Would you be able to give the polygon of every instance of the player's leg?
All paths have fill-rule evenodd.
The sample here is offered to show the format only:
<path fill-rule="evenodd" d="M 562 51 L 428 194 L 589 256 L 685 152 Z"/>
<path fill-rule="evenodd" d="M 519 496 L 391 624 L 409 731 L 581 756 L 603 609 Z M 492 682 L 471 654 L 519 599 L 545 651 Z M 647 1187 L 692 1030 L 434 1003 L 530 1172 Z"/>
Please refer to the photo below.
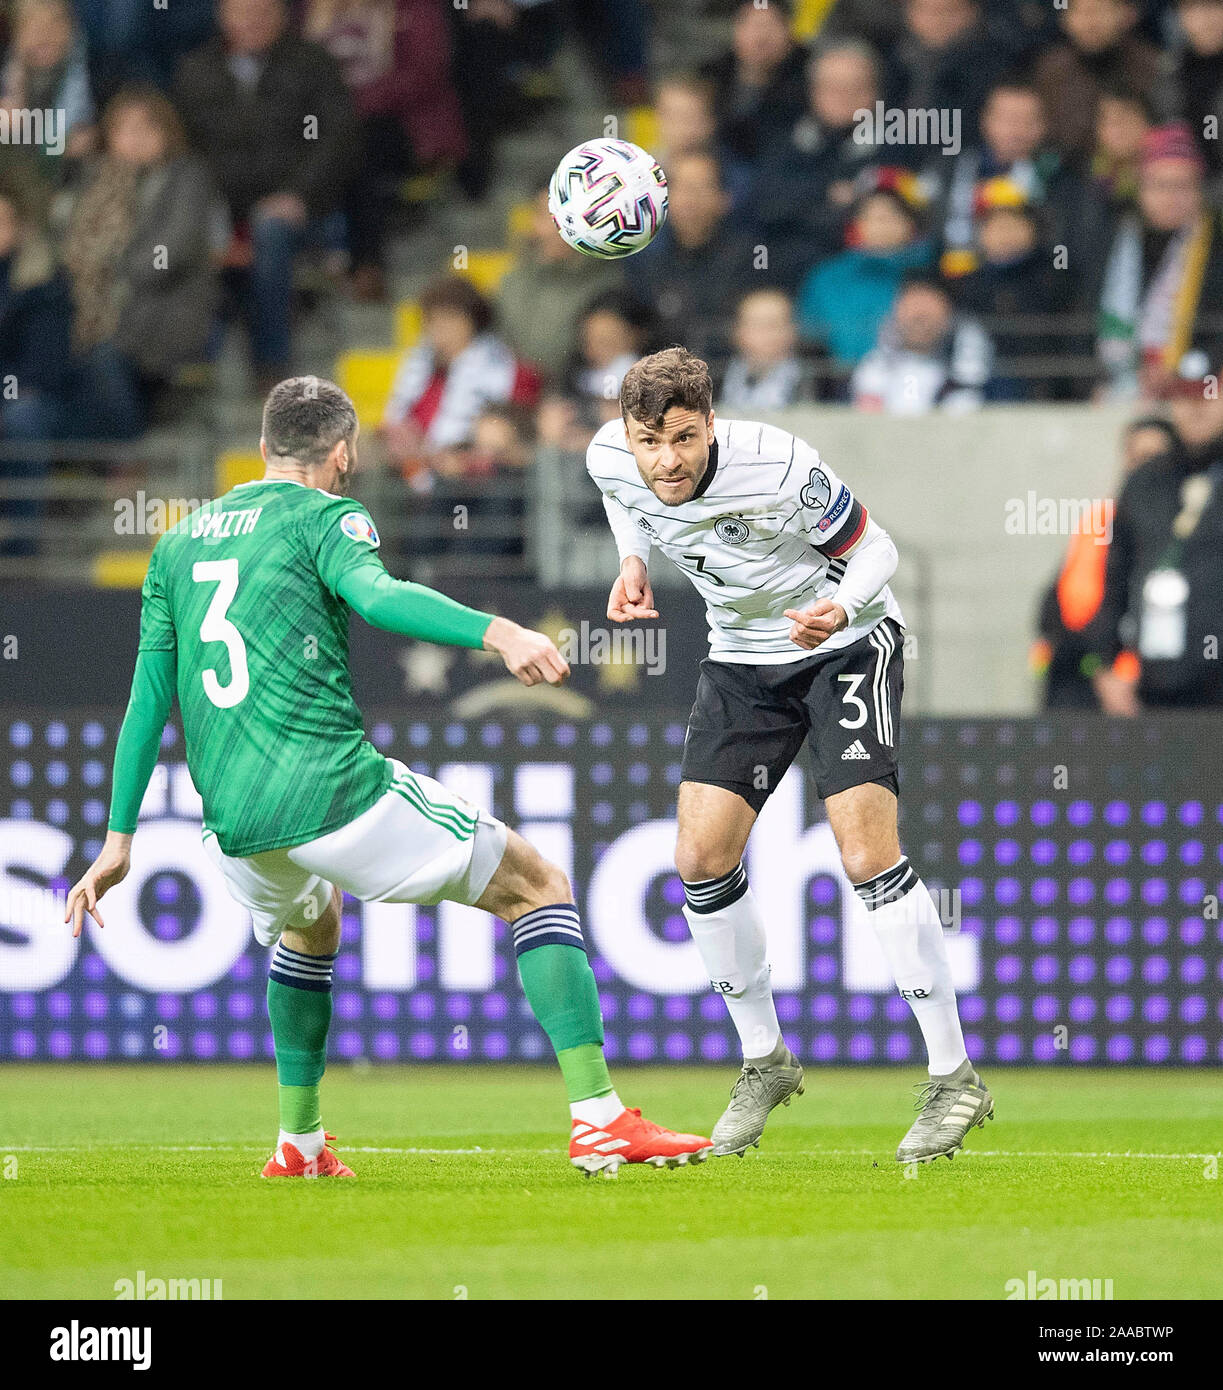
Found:
<path fill-rule="evenodd" d="M 332 1015 L 332 970 L 340 939 L 341 894 L 331 882 L 292 862 L 283 850 L 245 858 L 224 856 L 212 832 L 204 832 L 205 850 L 222 874 L 231 897 L 251 913 L 254 934 L 261 945 L 273 948 L 267 988 L 267 1004 L 277 1066 L 279 1131 L 276 1149 L 262 1176 L 353 1176 L 328 1146 L 320 1112 L 319 1087 L 325 1066 L 327 1037 Z"/>
<path fill-rule="evenodd" d="M 566 1085 L 571 1115 L 570 1161 L 585 1173 L 603 1171 L 613 1176 L 622 1162 L 643 1162 L 658 1166 L 676 1166 L 705 1159 L 711 1142 L 700 1136 L 672 1133 L 644 1119 L 639 1111 L 626 1109 L 613 1087 L 603 1052 L 604 1036 L 597 986 L 585 948 L 580 919 L 567 876 L 513 830 L 505 830 L 505 850 L 495 872 L 473 905 L 502 918 L 511 926 L 520 977 L 530 1006 L 551 1042 Z"/>
<path fill-rule="evenodd" d="M 280 1130 L 276 1152 L 265 1175 L 281 1175 L 276 1168 L 292 1171 L 298 1166 L 293 1154 L 300 1155 L 308 1176 L 325 1167 L 330 1175 L 351 1175 L 348 1169 L 336 1174 L 321 1115 L 319 1092 L 326 1061 L 327 1039 L 332 1017 L 332 974 L 340 943 L 342 896 L 339 889 L 321 882 L 304 905 L 298 905 L 283 930 L 271 960 L 267 990 L 267 1003 L 276 1056 Z M 321 911 L 316 908 L 327 893 Z"/>
<path fill-rule="evenodd" d="M 808 696 L 812 711 L 811 760 L 847 877 L 863 903 L 901 995 L 909 1004 L 925 1040 L 931 1080 L 918 1097 L 922 1113 L 898 1149 L 897 1160 L 927 1159 L 959 1149 L 966 1130 L 992 1113 L 992 1099 L 967 1058 L 941 922 L 932 897 L 901 849 L 898 832 L 896 733 L 903 690 L 903 630 L 889 619 L 861 640 L 831 656 Z"/>
<path fill-rule="evenodd" d="M 803 1070 L 782 1039 L 772 993 L 765 929 L 741 860 L 759 811 L 787 771 L 806 735 L 806 714 L 795 694 L 808 678 L 803 671 L 704 661 L 686 738 L 678 800 L 676 862 L 685 891 L 684 914 L 714 990 L 722 996 L 738 1034 L 744 1061 L 728 1106 L 714 1128 L 715 1155 L 743 1154 L 747 1147 L 758 1144 L 771 1109 L 803 1091 Z"/>

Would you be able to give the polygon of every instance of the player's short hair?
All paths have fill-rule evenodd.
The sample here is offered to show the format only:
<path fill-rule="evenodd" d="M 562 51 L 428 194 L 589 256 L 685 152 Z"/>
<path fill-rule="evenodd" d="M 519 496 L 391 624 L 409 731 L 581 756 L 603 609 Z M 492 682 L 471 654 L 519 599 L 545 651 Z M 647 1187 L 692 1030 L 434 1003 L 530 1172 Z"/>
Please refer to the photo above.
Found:
<path fill-rule="evenodd" d="M 707 417 L 712 407 L 713 386 L 708 364 L 684 348 L 676 345 L 640 359 L 626 372 L 621 385 L 620 400 L 622 416 L 660 427 L 667 411 L 674 407 L 693 410 Z"/>
<path fill-rule="evenodd" d="M 268 457 L 291 458 L 311 467 L 322 465 L 334 446 L 342 440 L 352 444 L 357 431 L 357 413 L 352 401 L 334 382 L 314 376 L 299 376 L 280 381 L 269 394 L 263 408 L 262 435 Z"/>

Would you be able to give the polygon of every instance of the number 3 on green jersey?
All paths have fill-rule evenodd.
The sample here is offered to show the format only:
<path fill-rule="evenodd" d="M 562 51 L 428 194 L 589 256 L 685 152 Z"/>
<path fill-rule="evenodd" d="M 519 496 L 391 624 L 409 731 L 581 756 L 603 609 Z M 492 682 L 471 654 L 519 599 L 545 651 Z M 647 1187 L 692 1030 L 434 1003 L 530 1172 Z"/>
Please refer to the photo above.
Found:
<path fill-rule="evenodd" d="M 249 677 L 246 648 L 240 633 L 226 615 L 236 594 L 239 580 L 238 559 L 232 558 L 215 561 L 198 561 L 193 564 L 192 576 L 195 583 L 215 583 L 217 587 L 199 628 L 200 642 L 223 642 L 227 650 L 231 675 L 229 684 L 221 686 L 215 668 L 206 668 L 201 673 L 204 690 L 211 702 L 219 708 L 228 709 L 240 703 L 249 692 Z"/>

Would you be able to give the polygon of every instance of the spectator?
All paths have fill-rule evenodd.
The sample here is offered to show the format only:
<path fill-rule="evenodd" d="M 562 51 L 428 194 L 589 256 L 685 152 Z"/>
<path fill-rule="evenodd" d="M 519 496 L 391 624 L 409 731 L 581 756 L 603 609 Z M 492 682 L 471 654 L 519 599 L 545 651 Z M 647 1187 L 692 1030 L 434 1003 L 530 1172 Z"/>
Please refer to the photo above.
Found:
<path fill-rule="evenodd" d="M 1098 101 L 1094 148 L 1089 160 L 1080 164 L 1076 177 L 1066 179 L 1057 202 L 1053 240 L 1067 246 L 1077 305 L 1091 309 L 1099 291 L 1105 255 L 1124 216 L 1137 213 L 1142 149 L 1152 123 L 1149 104 L 1142 98 L 1121 88 L 1102 92 Z"/>
<path fill-rule="evenodd" d="M 962 145 L 976 143 L 980 113 L 987 93 L 1013 55 L 1003 33 L 987 27 L 978 0 L 904 0 L 905 34 L 893 54 L 900 75 L 895 104 L 906 109 L 943 110 L 959 113 Z M 924 162 L 922 150 L 911 153 L 914 162 Z"/>
<path fill-rule="evenodd" d="M 339 65 L 355 103 L 359 149 L 356 176 L 349 182 L 345 202 L 352 265 L 351 282 L 356 299 L 379 303 L 386 298 L 384 255 L 385 226 L 397 188 L 405 177 L 459 163 L 468 153 L 459 101 L 450 76 L 450 32 L 444 9 L 433 0 L 309 0 L 304 27 L 306 37 L 326 48 Z"/>
<path fill-rule="evenodd" d="M 956 314 L 948 290 L 936 279 L 914 278 L 901 290 L 892 316 L 880 331 L 879 344 L 857 365 L 852 378 L 852 401 L 858 409 L 898 415 L 919 415 L 938 409 L 961 414 L 982 404 L 992 368 L 992 349 L 987 336 L 977 324 Z"/>
<path fill-rule="evenodd" d="M 718 395 L 720 408 L 733 412 L 769 411 L 783 409 L 797 400 L 802 379 L 801 365 L 795 353 L 797 331 L 789 298 L 783 291 L 770 287 L 747 292 L 740 301 L 735 319 L 734 342 L 736 353 L 728 367 Z"/>
<path fill-rule="evenodd" d="M 1138 17 L 1138 7 L 1130 0 L 1067 0 L 1067 7 L 1061 16 L 1063 39 L 1036 59 L 1032 78 L 1043 99 L 1053 143 L 1064 156 L 1088 156 L 1096 126 L 1096 108 L 1100 92 L 1110 87 L 1124 87 L 1149 100 L 1161 66 L 1158 51 L 1133 33 Z"/>
<path fill-rule="evenodd" d="M 718 159 L 733 208 L 742 208 L 750 192 L 752 173 L 750 164 L 720 139 L 714 104 L 715 86 L 708 79 L 688 73 L 675 73 L 661 79 L 656 88 L 654 103 L 659 130 L 654 153 L 665 171 L 669 169 L 675 160 L 687 154 L 713 153 Z"/>
<path fill-rule="evenodd" d="M 157 89 L 134 87 L 121 91 L 107 106 L 101 122 L 103 148 L 87 171 L 84 186 L 74 205 L 64 240 L 63 257 L 72 278 L 77 309 L 73 341 L 97 381 L 95 397 L 100 412 L 107 402 L 123 401 L 131 414 L 119 427 L 121 433 L 135 433 L 149 406 L 181 365 L 203 359 L 216 312 L 217 286 L 211 230 L 215 226 L 216 196 L 206 164 L 187 149 L 184 131 L 172 104 Z"/>
<path fill-rule="evenodd" d="M 943 274 L 952 276 L 965 273 L 973 267 L 975 205 L 982 183 L 1002 176 L 1030 201 L 1045 202 L 1062 182 L 1062 159 L 1046 144 L 1047 130 L 1042 100 L 1034 88 L 1006 80 L 989 91 L 981 117 L 979 142 L 965 149 L 954 161 L 935 155 L 924 170 L 925 179 L 938 179 L 934 217 L 941 241 Z"/>
<path fill-rule="evenodd" d="M 731 48 L 704 69 L 715 95 L 717 140 L 732 160 L 751 164 L 774 140 L 783 140 L 805 109 L 807 53 L 791 38 L 792 5 L 789 0 L 775 0 L 763 8 L 752 0 L 740 0 L 735 5 Z"/>
<path fill-rule="evenodd" d="M 325 50 L 290 33 L 284 0 L 220 0 L 220 35 L 183 59 L 176 83 L 177 102 L 193 144 L 207 156 L 234 223 L 235 235 L 227 264 L 243 275 L 238 287 L 240 305 L 248 325 L 258 385 L 262 390 L 289 373 L 294 260 L 305 246 L 336 235 L 323 221 L 338 209 L 354 168 L 355 130 L 352 105 L 337 65 Z"/>
<path fill-rule="evenodd" d="M 878 148 L 854 137 L 860 126 L 856 113 L 872 109 L 881 92 L 877 57 L 863 42 L 842 39 L 818 52 L 809 65 L 808 110 L 784 136 L 774 140 L 764 152 L 750 198 L 759 242 L 769 250 L 769 280 L 792 290 L 814 263 L 842 247 L 846 216 L 855 194 L 855 179 L 870 165 L 880 162 Z"/>
<path fill-rule="evenodd" d="M 595 427 L 620 415 L 619 398 L 621 381 L 628 370 L 644 353 L 652 317 L 637 299 L 622 290 L 612 290 L 591 303 L 582 316 L 579 333 L 580 351 L 578 363 L 573 374 L 575 393 Z"/>
<path fill-rule="evenodd" d="M 752 247 L 734 228 L 728 214 L 728 199 L 717 160 L 712 154 L 691 154 L 674 162 L 668 171 L 669 205 L 667 221 L 649 248 L 635 256 L 628 272 L 629 284 L 640 298 L 652 305 L 660 321 L 660 331 L 669 341 L 681 342 L 706 360 L 723 360 L 728 352 L 727 330 L 730 308 L 752 274 Z"/>
<path fill-rule="evenodd" d="M 1219 556 L 1223 541 L 1223 403 L 1216 388 L 1222 358 L 1204 358 L 1210 374 L 1199 371 L 1174 381 L 1171 420 L 1184 451 L 1160 455 L 1138 466 L 1125 483 L 1117 503 L 1106 566 L 1103 599 L 1092 629 L 1098 665 L 1093 680 L 1104 711 L 1116 715 L 1136 715 L 1146 708 L 1219 708 L 1223 703 L 1223 664 L 1218 655 L 1219 634 L 1223 632 L 1223 586 L 1219 582 Z M 1138 669 L 1136 681 L 1129 681 L 1114 668 L 1114 658 L 1126 648 L 1135 651 Z"/>
<path fill-rule="evenodd" d="M 1139 213 L 1121 219 L 1104 262 L 1098 303 L 1100 314 L 1098 353 L 1108 375 L 1110 393 L 1117 398 L 1158 397 L 1182 369 L 1182 360 L 1191 349 L 1205 349 L 1213 359 L 1220 334 L 1220 314 L 1223 309 L 1223 246 L 1219 216 L 1205 206 L 1203 191 L 1204 165 L 1190 130 L 1174 123 L 1151 131 L 1144 146 L 1139 195 Z"/>
<path fill-rule="evenodd" d="M 1052 386 L 1019 370 L 1026 360 L 1052 356 L 1065 348 L 1047 322 L 1050 316 L 1065 308 L 1070 294 L 1068 274 L 1054 267 L 1051 249 L 1042 242 L 1040 213 L 1015 185 L 998 178 L 983 186 L 976 205 L 976 269 L 951 283 L 957 308 L 973 317 L 990 336 L 998 362 L 986 392 L 989 400 L 1046 399 Z M 1006 374 L 1009 366 L 1016 374 Z"/>
<path fill-rule="evenodd" d="M 536 195 L 530 228 L 513 266 L 500 283 L 497 294 L 497 314 L 506 339 L 523 359 L 537 367 L 547 382 L 561 382 L 577 348 L 578 320 L 586 305 L 599 294 L 621 283 L 621 269 L 616 263 L 586 256 L 569 246 L 558 233 L 548 210 L 548 195 L 546 187 Z"/>
<path fill-rule="evenodd" d="M 69 0 L 19 0 L 14 13 L 11 43 L 0 81 L 0 104 L 6 111 L 25 110 L 54 113 L 54 129 L 45 128 L 41 154 L 41 172 L 53 185 L 63 181 L 64 159 L 75 160 L 93 148 L 95 111 L 89 80 L 85 43 Z"/>
<path fill-rule="evenodd" d="M 71 292 L 64 276 L 57 270 L 50 244 L 35 215 L 15 189 L 0 188 L 0 380 L 19 386 L 15 394 L 6 388 L 0 395 L 0 478 L 20 489 L 33 490 L 34 496 L 0 496 L 0 556 L 32 555 L 36 548 L 36 527 L 43 508 L 42 492 L 50 461 L 36 447 L 27 456 L 22 446 L 63 438 L 73 414 L 67 395 L 72 384 L 70 339 L 72 316 Z"/>
<path fill-rule="evenodd" d="M 146 82 L 166 91 L 171 86 L 177 64 L 191 50 L 207 40 L 215 30 L 213 0 L 159 0 L 150 7 L 149 0 L 74 0 L 74 8 L 84 31 L 94 96 L 104 106 L 123 86 Z M 149 8 L 156 10 L 156 22 L 149 22 Z"/>
<path fill-rule="evenodd" d="M 817 266 L 804 278 L 797 300 L 798 321 L 804 340 L 825 347 L 838 366 L 852 366 L 872 349 L 907 274 L 930 263 L 932 250 L 923 235 L 920 214 L 922 199 L 914 177 L 903 170 L 879 170 L 873 186 L 854 203 L 845 250 Z"/>
<path fill-rule="evenodd" d="M 1041 601 L 1038 635 L 1030 659 L 1035 672 L 1044 678 L 1044 706 L 1048 709 L 1071 708 L 1094 709 L 1100 706 L 1092 679 L 1102 663 L 1093 650 L 1100 635 L 1093 630 L 1104 598 L 1108 548 L 1115 515 L 1113 499 L 1104 499 L 1094 506 L 1071 539 L 1063 566 Z M 1129 423 L 1122 435 L 1122 482 L 1150 459 L 1165 456 L 1179 460 L 1183 450 L 1172 424 L 1160 416 L 1144 416 Z M 1124 686 L 1132 687 L 1137 675 L 1137 659 L 1131 651 L 1120 651 L 1113 663 L 1112 672 Z"/>
<path fill-rule="evenodd" d="M 431 461 L 439 451 L 465 445 L 470 441 L 475 422 L 486 405 L 510 401 L 534 405 L 540 388 L 537 374 L 517 361 L 512 351 L 492 332 L 493 312 L 491 305 L 468 280 L 448 275 L 431 283 L 420 297 L 424 321 L 423 341 L 405 354 L 398 368 L 380 431 L 391 462 L 415 485 L 426 488 L 431 483 Z"/>
<path fill-rule="evenodd" d="M 1220 148 L 1223 114 L 1223 0 L 1177 0 L 1176 13 L 1184 44 L 1169 56 L 1169 69 L 1164 90 L 1163 114 L 1172 119 L 1183 119 L 1194 133 L 1211 175 L 1216 177 L 1223 173 L 1223 152 Z"/>
<path fill-rule="evenodd" d="M 486 406 L 475 419 L 470 439 L 464 446 L 440 451 L 432 463 L 436 482 L 429 497 L 416 502 L 419 513 L 432 519 L 432 527 L 443 541 L 437 551 L 468 573 L 489 557 L 522 563 L 527 529 L 527 474 L 533 458 L 532 413 L 523 406 L 508 403 Z M 467 527 L 457 530 L 453 524 L 456 505 L 466 508 Z M 410 548 L 414 556 L 423 553 L 415 541 Z"/>

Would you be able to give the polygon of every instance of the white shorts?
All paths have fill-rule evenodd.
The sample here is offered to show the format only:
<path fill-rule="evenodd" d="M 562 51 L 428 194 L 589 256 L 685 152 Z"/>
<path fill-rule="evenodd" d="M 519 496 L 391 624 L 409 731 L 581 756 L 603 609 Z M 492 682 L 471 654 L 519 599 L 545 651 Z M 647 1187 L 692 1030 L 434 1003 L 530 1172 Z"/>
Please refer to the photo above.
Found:
<path fill-rule="evenodd" d="M 285 928 L 314 922 L 328 905 L 334 885 L 363 901 L 410 902 L 427 906 L 445 900 L 471 905 L 480 898 L 504 856 L 507 834 L 506 825 L 431 778 L 413 772 L 400 762 L 392 760 L 393 783 L 372 807 L 341 828 L 297 846 L 273 850 L 246 857 L 229 857 L 222 852 L 212 831 L 204 829 L 204 849 L 223 874 L 230 895 L 252 915 L 255 936 L 262 945 L 273 946 Z"/>

